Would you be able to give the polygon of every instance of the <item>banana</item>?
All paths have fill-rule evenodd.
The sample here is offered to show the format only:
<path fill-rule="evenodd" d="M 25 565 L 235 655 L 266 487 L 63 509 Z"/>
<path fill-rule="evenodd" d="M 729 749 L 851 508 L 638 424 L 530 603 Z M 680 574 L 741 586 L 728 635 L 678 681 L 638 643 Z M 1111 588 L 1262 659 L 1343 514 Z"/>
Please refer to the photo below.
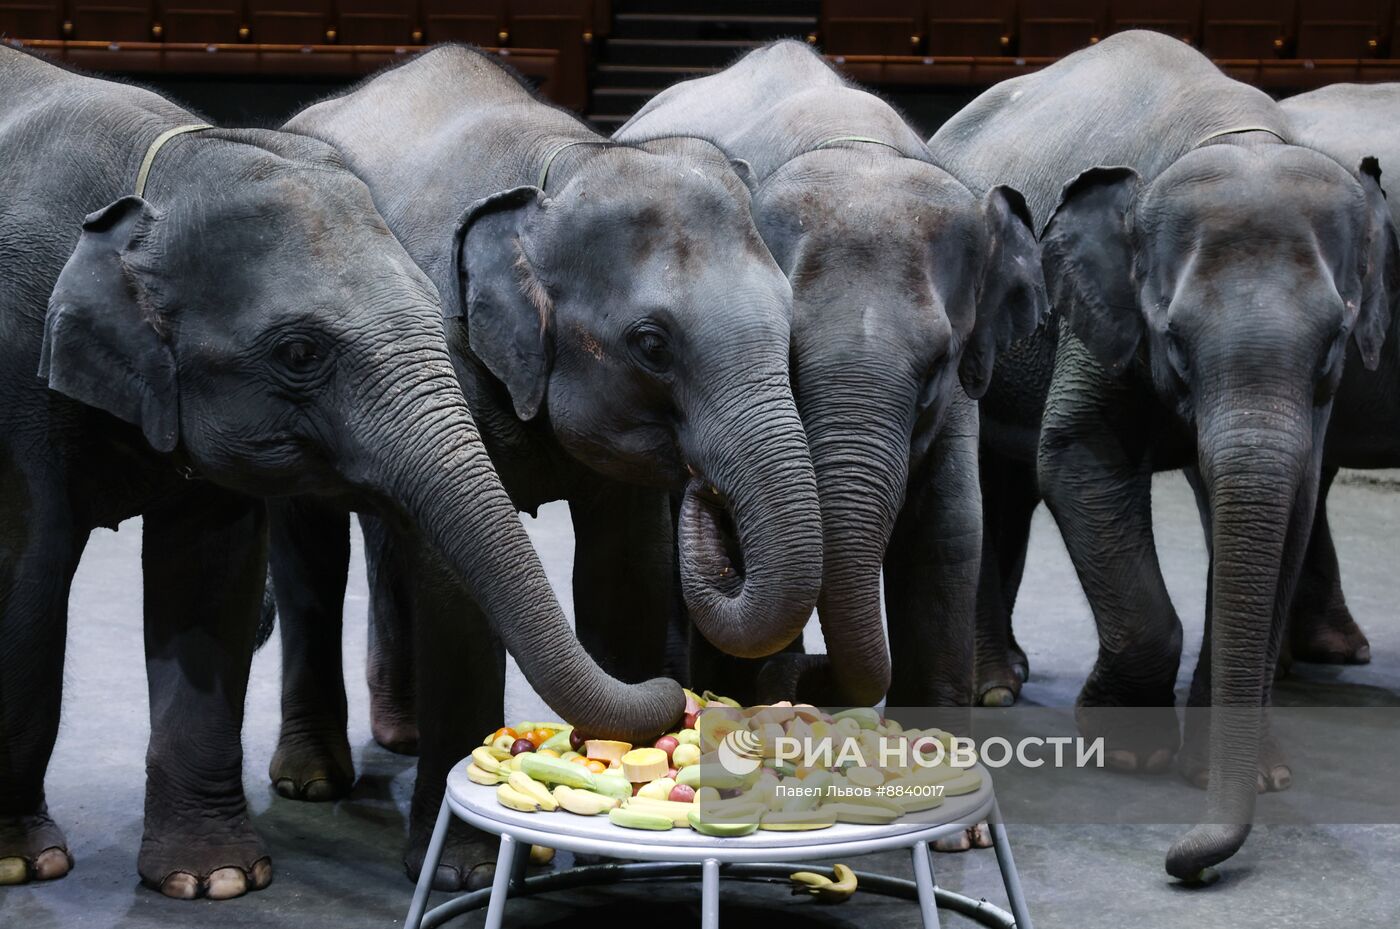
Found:
<path fill-rule="evenodd" d="M 841 802 L 825 805 L 818 809 L 825 811 L 829 810 L 834 814 L 837 822 L 854 824 L 881 825 L 892 823 L 903 814 L 896 807 L 894 811 L 870 804 Z"/>
<path fill-rule="evenodd" d="M 593 774 L 581 765 L 529 752 L 518 756 L 518 769 L 534 780 L 551 785 L 560 784 L 579 789 L 591 790 L 596 788 L 596 782 Z"/>
<path fill-rule="evenodd" d="M 572 731 L 572 727 L 566 727 L 558 731 L 547 740 L 541 744 L 540 748 L 551 750 L 562 753 L 571 749 L 570 739 Z"/>
<path fill-rule="evenodd" d="M 571 788 L 565 785 L 557 785 L 551 794 L 559 807 L 570 813 L 587 816 L 598 815 L 618 806 L 619 799 L 590 791 Z"/>
<path fill-rule="evenodd" d="M 668 799 L 671 791 L 677 784 L 671 778 L 663 777 L 645 784 L 636 792 L 635 796 L 664 801 Z"/>
<path fill-rule="evenodd" d="M 807 893 L 816 897 L 819 903 L 831 904 L 844 902 L 857 890 L 857 879 L 855 873 L 845 864 L 836 864 L 833 869 L 836 881 L 816 872 L 796 872 L 790 875 L 790 879 L 797 885 L 793 889 L 793 895 Z"/>
<path fill-rule="evenodd" d="M 856 707 L 833 715 L 832 719 L 837 722 L 847 719 L 854 720 L 861 729 L 870 730 L 876 730 L 881 726 L 880 714 L 872 708 L 866 707 Z"/>
<path fill-rule="evenodd" d="M 790 874 L 790 880 L 801 886 L 794 887 L 792 891 L 794 895 L 805 893 L 815 893 L 817 889 L 833 884 L 831 879 L 825 875 L 815 872 L 801 871 Z"/>
<path fill-rule="evenodd" d="M 521 771 L 515 771 L 508 776 L 507 784 L 514 789 L 532 799 L 547 812 L 551 812 L 557 809 L 558 804 L 545 785 L 532 779 Z"/>
<path fill-rule="evenodd" d="M 806 831 L 832 827 L 836 821 L 835 814 L 828 809 L 824 810 L 804 810 L 764 813 L 759 824 L 761 829 L 773 831 Z"/>
<path fill-rule="evenodd" d="M 474 749 L 471 754 L 474 763 L 483 770 L 492 774 L 499 773 L 501 762 L 493 755 L 488 747 L 483 745 Z"/>
<path fill-rule="evenodd" d="M 500 804 L 508 808 L 522 812 L 534 813 L 538 811 L 539 807 L 534 798 L 524 794 L 507 784 L 502 784 L 497 787 L 497 797 Z"/>
<path fill-rule="evenodd" d="M 758 812 L 756 807 L 753 817 L 749 821 L 727 823 L 713 822 L 702 819 L 699 808 L 690 810 L 687 817 L 690 827 L 701 834 L 719 837 L 735 837 L 751 834 L 759 828 Z"/>
<path fill-rule="evenodd" d="M 669 816 L 675 826 L 684 827 L 688 825 L 688 814 L 696 806 L 692 803 L 644 798 L 639 795 L 626 802 L 626 808 L 659 815 Z"/>
<path fill-rule="evenodd" d="M 531 864 L 540 865 L 545 865 L 552 861 L 555 856 L 555 850 L 549 847 L 532 844 L 530 847 L 529 858 Z"/>
<path fill-rule="evenodd" d="M 663 831 L 672 829 L 674 825 L 673 819 L 667 815 L 622 807 L 615 807 L 608 812 L 610 821 L 615 825 L 626 828 L 657 831 Z"/>
<path fill-rule="evenodd" d="M 493 786 L 501 783 L 502 779 L 499 774 L 486 771 L 474 762 L 469 764 L 466 773 L 469 779 L 475 783 L 488 786 Z"/>
<path fill-rule="evenodd" d="M 703 785 L 721 790 L 736 789 L 746 789 L 756 781 L 756 772 L 748 775 L 736 775 L 727 771 L 711 757 L 710 761 L 689 765 L 680 769 L 675 779 L 678 784 L 690 786 L 698 791 Z"/>

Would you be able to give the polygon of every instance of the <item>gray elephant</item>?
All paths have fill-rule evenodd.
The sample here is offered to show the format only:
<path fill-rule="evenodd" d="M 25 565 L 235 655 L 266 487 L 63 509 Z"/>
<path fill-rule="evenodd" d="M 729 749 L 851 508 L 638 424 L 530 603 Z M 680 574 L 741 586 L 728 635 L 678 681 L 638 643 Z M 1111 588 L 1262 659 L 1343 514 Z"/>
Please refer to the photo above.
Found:
<path fill-rule="evenodd" d="M 0 884 L 62 877 L 74 864 L 45 802 L 44 777 L 59 724 L 68 595 L 89 531 L 142 514 L 146 649 L 152 709 L 145 828 L 137 867 L 144 882 L 174 897 L 232 897 L 271 881 L 271 862 L 249 819 L 242 783 L 240 732 L 248 671 L 266 567 L 266 520 L 261 495 L 344 494 L 432 549 L 473 591 L 501 637 L 560 713 L 598 731 L 640 736 L 676 720 L 684 697 L 670 680 L 630 688 L 602 674 L 575 641 L 484 448 L 452 371 L 435 290 L 389 232 L 365 188 L 326 144 L 292 134 L 206 127 L 190 113 L 147 90 L 76 75 L 20 51 L 0 46 L 0 263 L 7 283 L 0 293 L 0 688 Z"/>
<path fill-rule="evenodd" d="M 442 46 L 295 116 L 285 128 L 331 143 L 367 184 L 385 220 L 442 295 L 451 357 L 490 454 L 516 507 L 531 512 L 546 501 L 568 500 L 576 533 L 575 602 L 578 634 L 606 668 L 633 680 L 661 667 L 677 560 L 684 601 L 700 629 L 719 649 L 751 657 L 777 651 L 801 633 L 821 584 L 820 521 L 810 455 L 792 395 L 789 372 L 791 290 L 752 226 L 748 190 L 720 151 L 699 139 L 666 139 L 639 145 L 612 144 L 563 111 L 542 102 L 491 57 L 461 46 Z M 407 866 L 415 875 L 439 805 L 447 770 L 503 718 L 504 658 L 474 618 L 453 637 L 411 635 L 432 617 L 479 617 L 478 604 L 380 528 L 365 524 L 373 591 L 371 667 L 376 737 L 394 747 L 420 749 Z M 346 738 L 339 626 L 346 565 L 344 511 L 308 515 L 305 503 L 274 528 L 273 567 L 285 648 L 283 731 L 270 776 L 288 796 L 321 799 L 346 791 L 353 777 Z M 434 879 L 451 890 L 484 880 L 491 854 L 463 827 Z M 682 494 L 674 552 L 667 493 Z"/>
<path fill-rule="evenodd" d="M 1346 365 L 1327 433 L 1322 481 L 1312 537 L 1299 581 L 1290 627 L 1289 644 L 1292 659 L 1329 663 L 1364 663 L 1370 660 L 1369 643 L 1347 608 L 1326 511 L 1326 496 L 1338 467 L 1376 468 L 1400 466 L 1400 332 L 1391 328 L 1374 372 L 1357 363 L 1353 353 Z M 1393 221 L 1400 223 L 1400 194 L 1395 185 L 1396 173 L 1400 173 L 1400 83 L 1367 85 L 1338 84 L 1281 101 L 1296 142 L 1325 152 L 1347 165 L 1372 155 L 1378 159 Z"/>
<path fill-rule="evenodd" d="M 971 700 L 971 637 L 980 543 L 976 412 L 972 400 L 986 388 L 998 350 L 1034 329 L 1047 308 L 1038 252 L 1022 197 L 1004 186 L 976 195 L 935 159 L 895 109 L 842 79 L 813 49 L 787 40 L 753 51 L 719 74 L 676 84 L 656 96 L 613 137 L 634 144 L 681 135 L 702 138 L 750 165 L 754 221 L 793 286 L 793 386 L 816 471 L 823 530 L 823 584 L 818 608 L 827 656 L 782 655 L 769 661 L 760 678 L 760 698 L 793 697 L 817 703 L 872 704 L 883 698 L 911 705 L 965 704 Z M 886 646 L 879 595 L 882 569 L 892 648 Z"/>
<path fill-rule="evenodd" d="M 1198 488 L 1212 557 L 1206 639 L 1189 704 L 1215 707 L 1215 725 L 1192 713 L 1181 765 L 1191 776 L 1209 770 L 1206 820 L 1175 842 L 1165 862 L 1171 875 L 1190 880 L 1237 851 L 1249 833 L 1257 785 L 1281 790 L 1292 776 L 1264 732 L 1273 666 L 1295 578 L 1309 537 L 1328 422 L 1349 346 L 1367 369 L 1376 367 L 1392 312 L 1396 267 L 1395 232 L 1372 160 L 1342 162 L 1290 142 L 1288 119 L 1266 94 L 1225 77 L 1206 58 L 1179 41 L 1153 33 L 1127 31 L 1031 75 L 992 87 L 942 127 L 929 143 L 935 159 L 979 188 L 1005 182 L 1023 188 L 1040 232 L 1054 322 L 1015 348 L 982 406 L 984 495 L 988 502 L 981 611 L 994 613 L 1014 590 L 1031 508 L 1043 493 L 1070 553 L 1099 626 L 1100 656 L 1077 702 L 1081 730 L 1109 739 L 1111 765 L 1157 771 L 1167 766 L 1181 739 L 1173 705 L 1182 631 L 1157 566 L 1150 516 L 1150 476 L 1156 470 L 1187 468 Z M 1007 668 L 1005 643 L 981 639 L 991 661 Z M 1124 717 L 1096 708 L 1145 707 Z"/>

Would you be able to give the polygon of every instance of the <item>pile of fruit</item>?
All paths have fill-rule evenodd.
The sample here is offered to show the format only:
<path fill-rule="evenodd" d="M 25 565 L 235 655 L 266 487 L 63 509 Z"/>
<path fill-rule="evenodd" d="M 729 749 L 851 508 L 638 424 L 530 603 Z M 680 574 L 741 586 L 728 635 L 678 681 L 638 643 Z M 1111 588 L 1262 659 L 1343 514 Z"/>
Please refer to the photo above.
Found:
<path fill-rule="evenodd" d="M 923 757 L 940 742 L 947 758 L 951 736 L 941 730 L 907 730 L 871 709 L 853 709 L 830 716 L 814 706 L 785 703 L 743 710 L 731 699 L 688 691 L 682 729 L 659 737 L 650 747 L 590 738 L 563 723 L 526 722 L 494 731 L 474 752 L 466 773 L 474 783 L 495 786 L 499 803 L 521 812 L 560 811 L 589 816 L 606 814 L 615 826 L 656 831 L 686 826 L 709 836 L 741 836 L 759 829 L 789 831 L 828 828 L 836 823 L 883 824 L 939 806 L 944 798 L 974 792 L 982 785 L 976 769 L 946 763 L 880 767 L 881 747 L 892 743 Z M 780 735 L 817 743 L 824 739 L 854 743 L 862 750 L 860 763 L 834 752 L 826 766 L 777 759 L 774 744 Z M 737 743 L 748 751 L 747 773 L 737 775 L 723 765 L 717 753 L 723 742 L 731 753 Z"/>

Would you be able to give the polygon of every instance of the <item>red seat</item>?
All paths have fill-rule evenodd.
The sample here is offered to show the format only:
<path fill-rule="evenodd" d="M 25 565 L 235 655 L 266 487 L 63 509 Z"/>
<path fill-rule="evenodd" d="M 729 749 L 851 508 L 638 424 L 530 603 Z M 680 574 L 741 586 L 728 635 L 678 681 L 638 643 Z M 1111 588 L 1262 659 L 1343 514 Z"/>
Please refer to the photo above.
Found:
<path fill-rule="evenodd" d="M 334 40 L 333 19 L 330 0 L 248 0 L 248 17 L 252 41 L 261 44 L 281 44 L 312 45 Z"/>
<path fill-rule="evenodd" d="M 1296 55 L 1301 58 L 1318 59 L 1363 58 L 1376 57 L 1380 51 L 1389 4 L 1386 0 L 1300 0 L 1299 4 Z"/>
<path fill-rule="evenodd" d="M 1270 58 L 1285 55 L 1294 34 L 1295 4 L 1292 0 L 1203 0 L 1202 49 L 1213 58 Z"/>
<path fill-rule="evenodd" d="M 824 51 L 830 54 L 869 55 L 908 55 L 918 50 L 922 43 L 922 32 L 925 12 L 923 0 L 827 0 L 822 5 L 820 32 Z"/>
<path fill-rule="evenodd" d="M 423 31 L 418 22 L 417 4 L 405 3 L 400 0 L 337 0 L 338 20 L 338 43 L 345 44 L 385 45 L 399 46 L 422 42 Z"/>
<path fill-rule="evenodd" d="M 56 2 L 0 2 L 0 35 L 24 39 L 58 39 L 63 37 L 63 20 L 62 3 Z"/>
<path fill-rule="evenodd" d="M 553 98 L 562 105 L 581 110 L 587 103 L 587 44 L 592 38 L 592 0 L 509 0 L 506 30 L 512 47 L 557 50 L 558 83 Z"/>
<path fill-rule="evenodd" d="M 1090 45 L 1106 34 L 1107 18 L 1107 0 L 1023 0 L 1020 4 L 1018 53 L 1024 57 L 1063 56 Z"/>
<path fill-rule="evenodd" d="M 1006 56 L 1012 53 L 1015 27 L 1015 0 L 937 0 L 930 4 L 926 20 L 927 51 L 929 55 L 946 56 Z"/>
<path fill-rule="evenodd" d="M 1113 33 L 1135 29 L 1141 29 L 1160 32 L 1194 44 L 1199 43 L 1199 28 L 1201 13 L 1201 0 L 1111 0 L 1108 32 Z"/>
<path fill-rule="evenodd" d="M 79 40 L 125 42 L 147 42 L 152 39 L 153 7 L 152 2 L 131 2 L 107 2 L 91 3 L 75 2 L 70 4 L 70 20 L 73 25 L 72 38 Z"/>
<path fill-rule="evenodd" d="M 503 43 L 506 26 L 505 0 L 422 0 L 424 41 L 430 44 L 447 41 L 461 41 L 483 46 L 495 46 Z"/>
<path fill-rule="evenodd" d="M 232 44 L 247 36 L 242 9 L 242 0 L 167 0 L 158 4 L 156 20 L 160 28 L 160 38 L 167 43 L 191 43 Z"/>

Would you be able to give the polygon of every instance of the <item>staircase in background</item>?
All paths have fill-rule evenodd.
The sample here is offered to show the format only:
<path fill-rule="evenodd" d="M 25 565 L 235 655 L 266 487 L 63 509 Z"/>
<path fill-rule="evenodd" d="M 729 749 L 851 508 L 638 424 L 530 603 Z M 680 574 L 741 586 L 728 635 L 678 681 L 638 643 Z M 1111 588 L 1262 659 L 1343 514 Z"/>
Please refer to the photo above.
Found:
<path fill-rule="evenodd" d="M 777 38 L 803 39 L 816 32 L 821 0 L 613 0 L 613 31 L 599 51 L 590 81 L 591 89 L 587 118 L 609 135 L 658 92 L 676 81 L 718 71 L 748 50 Z"/>

